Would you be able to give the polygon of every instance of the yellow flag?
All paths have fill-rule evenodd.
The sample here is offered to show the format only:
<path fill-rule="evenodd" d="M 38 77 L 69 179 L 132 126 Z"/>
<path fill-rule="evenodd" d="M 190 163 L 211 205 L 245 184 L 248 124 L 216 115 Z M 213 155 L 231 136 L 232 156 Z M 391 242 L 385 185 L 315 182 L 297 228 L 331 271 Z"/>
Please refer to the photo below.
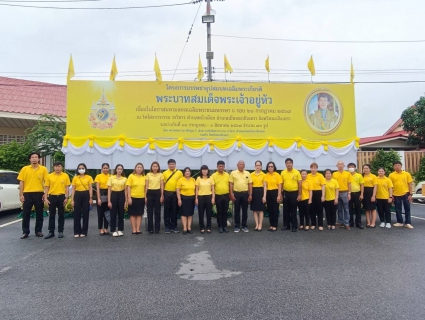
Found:
<path fill-rule="evenodd" d="M 351 64 L 350 77 L 350 81 L 353 85 L 354 81 L 354 77 L 355 77 L 353 65 L 352 61 L 351 60 Z"/>
<path fill-rule="evenodd" d="M 233 70 L 227 59 L 226 55 L 224 55 L 224 69 L 225 73 L 228 72 L 232 73 L 233 71 Z"/>
<path fill-rule="evenodd" d="M 202 64 L 200 57 L 200 54 L 199 56 L 198 69 L 198 73 L 197 77 L 199 82 L 201 81 L 204 76 L 204 72 Z"/>
<path fill-rule="evenodd" d="M 115 81 L 116 75 L 117 77 L 118 72 L 115 60 L 115 54 L 113 60 L 112 64 L 110 76 L 109 80 L 111 81 Z"/>
<path fill-rule="evenodd" d="M 312 76 L 315 76 L 315 67 L 313 59 L 313 57 L 312 55 L 309 61 L 307 66 L 308 66 L 309 71 L 310 71 Z"/>
<path fill-rule="evenodd" d="M 266 71 L 270 73 L 269 59 L 269 55 L 265 61 L 265 69 L 268 70 Z"/>
<path fill-rule="evenodd" d="M 155 56 L 154 69 L 156 76 L 156 81 L 157 79 L 158 83 L 161 83 L 162 81 L 162 76 L 159 65 L 156 55 Z"/>
<path fill-rule="evenodd" d="M 68 81 L 75 76 L 74 67 L 73 63 L 72 54 L 70 58 L 69 65 L 67 79 Z"/>

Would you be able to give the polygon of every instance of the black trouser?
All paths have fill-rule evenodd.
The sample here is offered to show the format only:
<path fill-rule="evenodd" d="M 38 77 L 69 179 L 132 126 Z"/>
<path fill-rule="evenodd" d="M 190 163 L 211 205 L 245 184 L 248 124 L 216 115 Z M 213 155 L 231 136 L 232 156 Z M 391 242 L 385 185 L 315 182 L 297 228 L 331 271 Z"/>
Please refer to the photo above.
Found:
<path fill-rule="evenodd" d="M 330 201 L 325 201 L 323 204 L 326 213 L 326 217 L 327 225 L 330 226 L 335 226 L 336 222 L 336 214 L 338 206 L 333 202 L 336 200 L 328 200 Z"/>
<path fill-rule="evenodd" d="M 43 224 L 43 210 L 44 206 L 42 198 L 44 193 L 42 192 L 27 192 L 23 193 L 24 198 L 23 211 L 22 229 L 24 234 L 30 234 L 30 217 L 33 205 L 35 208 L 36 216 L 35 233 L 42 232 Z"/>
<path fill-rule="evenodd" d="M 230 197 L 229 199 L 229 194 L 224 194 L 220 195 L 215 195 L 215 199 L 217 214 L 217 218 L 218 228 L 223 227 L 221 228 L 227 227 L 227 220 L 229 205 Z"/>
<path fill-rule="evenodd" d="M 178 202 L 176 192 L 164 191 L 164 225 L 166 229 L 177 229 L 177 222 L 178 206 Z"/>
<path fill-rule="evenodd" d="M 379 216 L 381 223 L 391 223 L 391 216 L 390 203 L 388 203 L 388 199 L 377 199 L 377 208 Z"/>
<path fill-rule="evenodd" d="M 278 226 L 278 220 L 279 204 L 277 201 L 278 191 L 279 190 L 276 189 L 272 190 L 267 190 L 266 196 L 267 212 L 269 216 L 270 226 L 270 227 L 274 227 L 277 228 Z"/>
<path fill-rule="evenodd" d="M 247 220 L 248 200 L 248 196 L 249 196 L 247 191 L 243 192 L 236 192 L 235 190 L 234 195 L 235 199 L 234 206 L 235 210 L 234 215 L 235 228 L 240 228 L 240 212 L 242 208 L 242 228 L 247 227 Z"/>
<path fill-rule="evenodd" d="M 284 191 L 284 196 L 283 217 L 283 223 L 284 227 L 290 227 L 290 223 L 292 227 L 298 227 L 297 214 L 297 207 L 298 203 L 297 199 L 298 195 L 298 191 Z"/>
<path fill-rule="evenodd" d="M 316 226 L 317 222 L 319 227 L 323 227 L 323 204 L 321 201 L 322 194 L 322 190 L 313 190 L 312 195 L 312 202 L 310 208 L 311 226 Z M 316 217 L 317 215 L 317 219 L 316 221 Z"/>
<path fill-rule="evenodd" d="M 112 207 L 110 210 L 110 228 L 111 232 L 115 232 L 116 231 L 117 219 L 118 217 L 118 231 L 124 231 L 124 220 L 125 198 L 125 192 L 124 190 L 122 191 L 111 191 L 111 201 Z"/>
<path fill-rule="evenodd" d="M 351 192 L 351 198 L 349 202 L 350 222 L 350 224 L 352 224 L 354 220 L 354 213 L 356 214 L 355 221 L 356 225 L 360 225 L 361 223 L 361 209 L 360 192 Z"/>
<path fill-rule="evenodd" d="M 64 230 L 64 207 L 65 195 L 63 194 L 61 195 L 48 195 L 49 207 L 49 226 L 48 228 L 50 233 L 54 233 L 55 229 L 55 222 L 56 210 L 57 208 L 58 214 L 58 232 L 63 232 Z"/>
<path fill-rule="evenodd" d="M 102 204 L 97 203 L 98 226 L 98 229 L 107 229 L 109 228 L 109 224 L 104 214 L 105 212 L 109 210 L 108 203 L 107 199 L 106 201 L 101 203 Z M 106 189 L 100 189 L 100 196 L 98 197 L 106 195 L 107 197 L 108 190 Z"/>
<path fill-rule="evenodd" d="M 88 189 L 87 191 L 75 191 L 74 198 L 74 235 L 81 235 L 79 234 L 87 235 L 89 220 L 89 203 L 90 197 Z M 83 219 L 83 224 L 81 227 L 81 216 Z"/>
<path fill-rule="evenodd" d="M 198 197 L 198 208 L 199 222 L 199 226 L 201 230 L 205 229 L 204 220 L 204 211 L 206 215 L 207 225 L 207 229 L 211 229 L 211 224 L 212 204 L 212 195 L 201 195 L 199 196 Z"/>
<path fill-rule="evenodd" d="M 300 213 L 300 226 L 304 226 L 304 219 L 305 221 L 305 225 L 308 226 L 310 225 L 310 204 L 308 204 L 309 199 L 308 199 L 298 202 L 298 205 Z"/>
<path fill-rule="evenodd" d="M 153 222 L 154 212 L 155 214 L 155 231 L 159 231 L 160 229 L 161 213 L 161 202 L 160 204 L 161 191 L 160 189 L 154 190 L 148 189 L 147 194 L 147 204 L 148 226 L 148 230 L 149 232 L 154 230 L 153 226 Z"/>

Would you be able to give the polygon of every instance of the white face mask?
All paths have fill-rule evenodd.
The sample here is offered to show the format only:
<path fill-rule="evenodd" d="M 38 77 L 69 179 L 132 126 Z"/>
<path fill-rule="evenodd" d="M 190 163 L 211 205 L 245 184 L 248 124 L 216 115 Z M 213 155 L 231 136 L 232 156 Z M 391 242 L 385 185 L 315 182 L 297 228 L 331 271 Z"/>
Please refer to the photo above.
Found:
<path fill-rule="evenodd" d="M 355 172 L 355 168 L 350 167 L 349 169 L 348 167 L 348 171 L 351 173 Z"/>
<path fill-rule="evenodd" d="M 80 169 L 77 171 L 81 174 L 85 173 L 85 169 Z"/>

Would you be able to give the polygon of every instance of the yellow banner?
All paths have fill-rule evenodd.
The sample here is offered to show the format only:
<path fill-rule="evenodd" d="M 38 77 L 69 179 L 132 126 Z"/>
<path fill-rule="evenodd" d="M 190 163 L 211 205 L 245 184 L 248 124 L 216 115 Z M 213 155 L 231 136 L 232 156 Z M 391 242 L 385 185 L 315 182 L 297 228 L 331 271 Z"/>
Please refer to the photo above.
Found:
<path fill-rule="evenodd" d="M 137 139 L 206 139 L 225 140 L 239 137 L 253 139 L 284 139 L 297 138 L 315 140 L 348 140 L 356 137 L 356 128 L 353 84 L 298 84 L 264 83 L 228 83 L 216 82 L 200 83 L 178 82 L 112 81 L 69 81 L 68 86 L 67 115 L 67 136 L 78 137 L 93 135 L 97 137 L 117 137 L 121 135 Z"/>

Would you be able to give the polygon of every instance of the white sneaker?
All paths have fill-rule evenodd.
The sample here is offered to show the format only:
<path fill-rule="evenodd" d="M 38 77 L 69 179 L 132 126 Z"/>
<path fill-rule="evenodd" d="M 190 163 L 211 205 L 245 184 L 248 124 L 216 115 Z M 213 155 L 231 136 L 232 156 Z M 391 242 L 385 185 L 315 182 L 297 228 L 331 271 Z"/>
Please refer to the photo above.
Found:
<path fill-rule="evenodd" d="M 118 231 L 118 236 L 123 236 L 124 235 L 122 231 Z"/>
<path fill-rule="evenodd" d="M 409 229 L 413 229 L 414 227 L 410 224 L 406 224 L 405 227 Z"/>
<path fill-rule="evenodd" d="M 394 223 L 393 226 L 396 227 L 401 227 L 404 225 L 401 223 Z"/>
<path fill-rule="evenodd" d="M 385 227 L 385 223 L 383 221 L 380 225 L 381 228 L 384 228 Z"/>
<path fill-rule="evenodd" d="M 118 232 L 113 232 L 112 235 L 114 237 L 118 237 L 119 236 Z"/>
<path fill-rule="evenodd" d="M 387 228 L 391 228 L 391 224 L 390 223 L 386 223 L 385 227 Z"/>

